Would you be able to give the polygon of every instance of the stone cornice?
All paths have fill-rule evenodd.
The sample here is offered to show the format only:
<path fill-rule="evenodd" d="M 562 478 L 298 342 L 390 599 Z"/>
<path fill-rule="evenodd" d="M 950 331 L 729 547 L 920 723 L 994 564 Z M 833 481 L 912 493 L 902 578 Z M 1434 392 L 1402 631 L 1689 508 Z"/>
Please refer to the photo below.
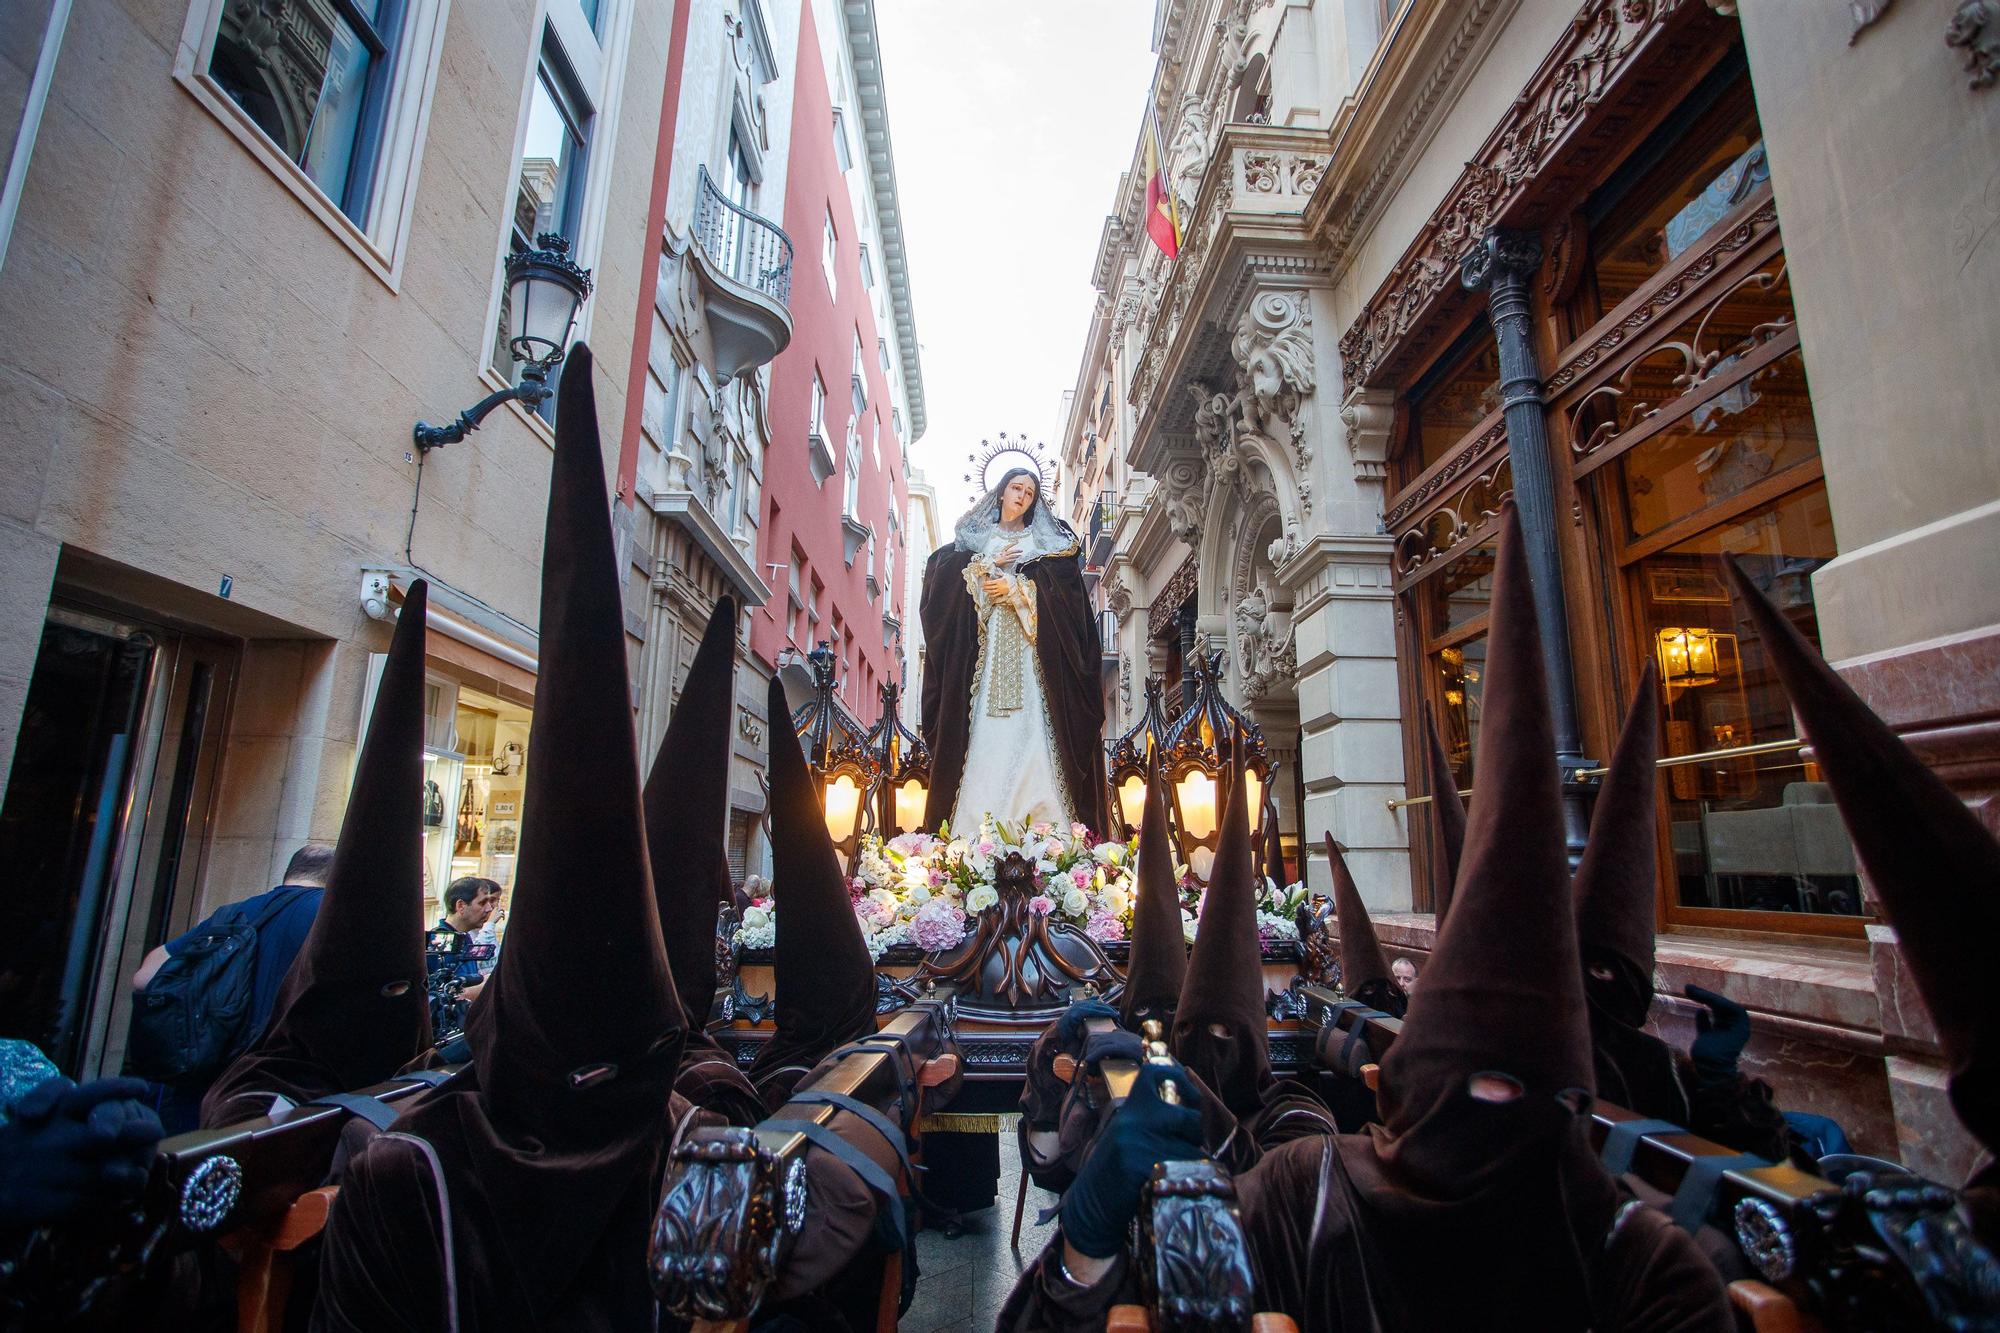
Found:
<path fill-rule="evenodd" d="M 891 312 L 897 331 L 904 386 L 910 414 L 908 438 L 900 442 L 905 449 L 923 436 L 927 427 L 927 412 L 909 281 L 908 260 L 899 200 L 873 0 L 842 0 L 851 65 L 854 72 L 861 125 L 885 273 L 890 286 Z"/>

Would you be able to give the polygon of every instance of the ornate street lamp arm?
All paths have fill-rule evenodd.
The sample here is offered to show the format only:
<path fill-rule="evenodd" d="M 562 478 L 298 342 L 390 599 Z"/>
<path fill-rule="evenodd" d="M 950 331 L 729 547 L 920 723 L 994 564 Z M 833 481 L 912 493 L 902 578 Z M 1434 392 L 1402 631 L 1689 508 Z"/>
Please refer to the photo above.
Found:
<path fill-rule="evenodd" d="M 468 433 L 478 428 L 486 417 L 503 402 L 517 399 L 532 412 L 551 396 L 552 391 L 547 382 L 547 369 L 532 364 L 524 371 L 521 383 L 493 393 L 471 407 L 460 412 L 451 424 L 434 426 L 420 422 L 414 427 L 413 437 L 420 451 L 427 452 L 434 448 L 463 441 Z"/>

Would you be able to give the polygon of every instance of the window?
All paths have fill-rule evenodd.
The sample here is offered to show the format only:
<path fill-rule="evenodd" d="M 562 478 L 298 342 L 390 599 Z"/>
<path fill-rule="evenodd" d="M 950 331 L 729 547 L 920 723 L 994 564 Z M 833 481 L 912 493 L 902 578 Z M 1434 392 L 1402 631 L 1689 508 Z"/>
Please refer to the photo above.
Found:
<path fill-rule="evenodd" d="M 816 575 L 810 575 L 807 605 L 807 615 L 810 626 L 815 632 L 820 622 L 820 603 L 824 590 L 823 581 Z"/>
<path fill-rule="evenodd" d="M 1501 406 L 1497 346 L 1489 323 L 1481 316 L 1410 394 L 1408 442 L 1404 452 L 1402 479 L 1405 484 L 1442 459 L 1466 434 Z"/>
<path fill-rule="evenodd" d="M 557 233 L 574 242 L 580 229 L 592 114 L 552 40 L 546 43 L 530 98 L 527 125 L 509 237 L 509 254 L 534 248 L 541 233 Z M 518 382 L 521 363 L 516 362 L 506 344 L 509 319 L 507 290 L 503 281 L 498 323 L 495 330 L 492 366 L 512 382 Z M 544 419 L 553 421 L 554 397 L 550 397 L 539 409 Z"/>
<path fill-rule="evenodd" d="M 788 608 L 789 636 L 793 642 L 803 644 L 808 641 L 810 628 L 806 618 L 807 612 L 806 588 L 808 575 L 806 558 L 795 542 L 792 547 L 788 571 Z"/>
<path fill-rule="evenodd" d="M 878 346 L 879 364 L 885 375 L 891 372 L 892 368 L 890 349 L 886 338 L 878 338 Z"/>
<path fill-rule="evenodd" d="M 349 217 L 365 225 L 375 181 L 402 7 L 398 0 L 343 0 L 313 6 L 293 0 L 264 5 L 225 5 L 218 22 L 206 73 L 292 163 L 298 166 Z"/>
<path fill-rule="evenodd" d="M 859 246 L 859 264 L 862 283 L 865 289 L 872 291 L 875 286 L 875 278 L 873 270 L 871 254 L 869 246 L 864 243 Z"/>
<path fill-rule="evenodd" d="M 731 201 L 746 211 L 754 211 L 756 172 L 749 152 L 745 149 L 742 138 L 736 126 L 732 124 L 729 138 L 728 155 L 729 168 L 725 175 L 724 192 Z"/>
<path fill-rule="evenodd" d="M 822 440 L 826 439 L 826 425 L 825 410 L 827 394 L 823 380 L 815 369 L 812 386 L 811 419 L 809 429 L 810 434 Z"/>
<path fill-rule="evenodd" d="M 851 153 L 846 132 L 844 114 L 841 108 L 835 107 L 832 111 L 832 135 L 835 159 L 840 171 L 844 173 L 852 167 Z"/>
<path fill-rule="evenodd" d="M 823 275 L 826 282 L 830 300 L 837 300 L 837 278 L 838 234 L 830 206 L 824 220 L 823 244 L 821 260 Z"/>
<path fill-rule="evenodd" d="M 878 414 L 871 414 L 868 419 L 869 427 L 869 456 L 873 466 L 878 471 L 882 471 L 882 464 L 879 440 L 880 428 L 880 418 Z"/>
<path fill-rule="evenodd" d="M 173 66 L 174 80 L 381 280 L 395 288 L 414 212 L 416 178 L 444 37 L 444 0 L 297 0 L 194 0 L 186 15 Z"/>
<path fill-rule="evenodd" d="M 862 448 L 858 421 L 850 423 L 847 447 L 845 488 L 842 513 L 852 518 L 858 514 L 859 489 L 862 457 Z"/>
<path fill-rule="evenodd" d="M 854 414 L 858 417 L 866 413 L 867 408 L 866 385 L 866 371 L 863 355 L 863 346 L 858 330 L 853 344 L 851 379 L 852 402 Z"/>
<path fill-rule="evenodd" d="M 1585 208 L 1590 221 L 1591 275 L 1596 286 L 1592 318 L 1606 314 L 1707 237 L 1760 187 L 1768 187 L 1769 172 L 1750 83 L 1740 58 L 1726 61 Z"/>

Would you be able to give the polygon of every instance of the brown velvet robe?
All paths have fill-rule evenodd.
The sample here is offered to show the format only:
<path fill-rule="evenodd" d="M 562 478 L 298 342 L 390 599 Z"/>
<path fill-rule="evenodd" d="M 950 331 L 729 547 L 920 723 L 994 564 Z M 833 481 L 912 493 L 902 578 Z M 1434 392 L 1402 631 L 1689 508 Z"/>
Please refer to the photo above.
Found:
<path fill-rule="evenodd" d="M 1320 1136 L 1283 1145 L 1236 1179 L 1241 1213 L 1252 1264 L 1258 1311 L 1287 1313 L 1305 1333 L 1401 1333 L 1462 1328 L 1548 1330 L 1564 1327 L 1537 1293 L 1454 1280 L 1460 1247 L 1490 1249 L 1508 1244 L 1503 1225 L 1448 1224 L 1443 1215 L 1408 1244 L 1377 1216 L 1368 1201 L 1373 1141 L 1359 1136 Z M 1628 1333 L 1727 1333 L 1735 1327 L 1719 1277 L 1691 1239 L 1655 1210 L 1633 1205 L 1615 1209 L 1602 1241 L 1586 1247 L 1590 1328 Z M 999 1319 L 1003 1333 L 1056 1333 L 1101 1328 L 1110 1304 L 1135 1298 L 1136 1274 L 1124 1259 L 1092 1287 L 1074 1285 L 1061 1273 L 1059 1235 L 1017 1285 Z"/>
<path fill-rule="evenodd" d="M 1039 624 L 1036 653 L 1058 766 L 1076 817 L 1101 837 L 1108 829 L 1102 747 L 1104 720 L 1099 681 L 1101 643 L 1074 549 L 1028 559 L 1019 567 L 1037 588 Z M 922 684 L 922 732 L 932 758 L 932 775 L 924 827 L 935 833 L 956 805 L 969 743 L 971 709 L 980 642 L 977 609 L 962 579 L 973 554 L 951 544 L 933 554 L 926 569 L 921 607 L 927 654 Z"/>

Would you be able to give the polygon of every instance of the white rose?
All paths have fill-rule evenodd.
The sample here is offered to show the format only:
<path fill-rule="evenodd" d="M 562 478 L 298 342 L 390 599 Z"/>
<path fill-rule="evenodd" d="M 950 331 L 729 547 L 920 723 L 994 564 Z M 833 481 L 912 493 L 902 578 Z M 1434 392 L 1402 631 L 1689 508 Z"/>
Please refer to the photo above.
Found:
<path fill-rule="evenodd" d="M 1072 887 L 1063 895 L 1061 904 L 1064 914 L 1071 916 L 1080 916 L 1085 914 L 1088 908 L 1088 896 L 1079 888 Z"/>
<path fill-rule="evenodd" d="M 759 931 L 772 924 L 771 912 L 764 908 L 753 906 L 745 910 L 742 920 L 743 929 L 747 931 Z"/>
<path fill-rule="evenodd" d="M 930 900 L 932 895 L 925 881 L 923 884 L 917 884 L 910 887 L 907 892 L 907 901 L 919 906 Z"/>
<path fill-rule="evenodd" d="M 1099 897 L 1104 909 L 1117 915 L 1123 915 L 1129 905 L 1129 899 L 1124 890 L 1115 886 L 1105 890 Z"/>
<path fill-rule="evenodd" d="M 965 905 L 968 912 L 977 913 L 997 904 L 998 898 L 997 890 L 990 886 L 982 885 L 971 890 L 966 896 Z"/>
<path fill-rule="evenodd" d="M 1185 941 L 1191 944 L 1195 941 L 1197 924 L 1196 919 L 1192 913 L 1184 909 L 1181 914 L 1183 927 L 1183 933 Z"/>

